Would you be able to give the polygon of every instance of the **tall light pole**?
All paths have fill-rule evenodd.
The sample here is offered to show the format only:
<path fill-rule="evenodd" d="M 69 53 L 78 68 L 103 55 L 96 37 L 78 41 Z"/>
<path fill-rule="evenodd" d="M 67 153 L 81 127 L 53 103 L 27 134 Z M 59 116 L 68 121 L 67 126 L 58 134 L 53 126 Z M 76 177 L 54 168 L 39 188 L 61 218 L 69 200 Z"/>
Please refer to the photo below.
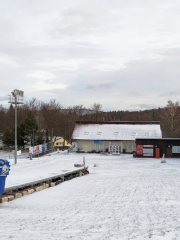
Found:
<path fill-rule="evenodd" d="M 32 140 L 33 146 L 33 148 L 35 144 L 35 140 L 34 131 L 36 129 L 33 129 L 33 140 L 32 138 L 33 142 Z"/>
<path fill-rule="evenodd" d="M 51 148 L 51 152 L 53 152 L 53 127 L 52 129 L 52 135 Z"/>
<path fill-rule="evenodd" d="M 15 160 L 14 164 L 17 164 L 17 105 L 22 104 L 23 104 L 23 100 L 24 92 L 20 90 L 16 89 L 12 92 L 11 91 L 12 95 L 9 95 L 9 103 L 10 103 L 15 105 Z"/>

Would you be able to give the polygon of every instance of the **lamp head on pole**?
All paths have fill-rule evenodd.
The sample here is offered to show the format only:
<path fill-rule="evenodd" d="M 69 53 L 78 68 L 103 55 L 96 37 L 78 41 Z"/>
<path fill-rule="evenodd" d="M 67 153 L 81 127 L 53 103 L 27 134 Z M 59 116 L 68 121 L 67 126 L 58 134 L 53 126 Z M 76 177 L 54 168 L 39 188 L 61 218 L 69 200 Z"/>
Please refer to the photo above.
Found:
<path fill-rule="evenodd" d="M 23 104 L 24 91 L 16 89 L 10 93 L 12 94 L 9 98 L 9 103 L 16 104 Z"/>

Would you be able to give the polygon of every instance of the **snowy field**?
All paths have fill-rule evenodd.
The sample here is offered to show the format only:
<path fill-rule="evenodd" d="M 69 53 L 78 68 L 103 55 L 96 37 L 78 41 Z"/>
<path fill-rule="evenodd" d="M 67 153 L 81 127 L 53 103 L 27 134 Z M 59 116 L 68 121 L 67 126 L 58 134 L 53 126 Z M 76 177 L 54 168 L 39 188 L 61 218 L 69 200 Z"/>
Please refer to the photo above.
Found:
<path fill-rule="evenodd" d="M 39 158 L 33 158 L 33 160 L 28 159 L 30 158 L 22 159 L 17 159 L 17 163 L 18 164 L 14 165 L 14 159 L 9 159 L 11 166 L 10 170 L 10 174 L 7 178 L 6 185 L 6 187 L 10 187 L 25 183 L 27 183 L 41 179 L 54 176 L 68 172 L 70 172 L 78 169 L 74 167 L 74 163 L 83 163 L 83 156 L 85 155 L 72 154 L 74 155 L 67 154 L 67 151 L 61 151 L 60 153 L 56 152 L 52 153 L 49 157 L 48 155 Z"/>
<path fill-rule="evenodd" d="M 167 159 L 167 163 L 161 164 L 159 159 L 134 159 L 132 155 L 112 156 L 103 156 L 96 154 L 81 154 L 71 153 L 70 155 L 62 154 L 56 154 L 33 160 L 25 159 L 18 160 L 18 165 L 11 165 L 11 172 L 7 179 L 7 183 L 6 187 L 58 174 L 62 172 L 74 170 L 74 163 L 82 163 L 84 155 L 86 159 L 86 164 L 89 168 L 90 174 L 83 177 L 76 178 L 56 186 L 13 201 L 8 203 L 0 204 L 0 239 L 3 240 L 69 240 L 135 240 L 149 239 L 158 240 L 180 240 L 180 159 Z M 94 164 L 99 165 L 94 168 Z"/>
<path fill-rule="evenodd" d="M 0 150 L 0 159 L 14 159 L 14 153 L 13 155 L 12 151 L 6 151 Z M 17 156 L 18 159 L 27 158 L 29 156 L 29 152 L 28 151 L 26 152 L 20 153 L 22 154 Z"/>

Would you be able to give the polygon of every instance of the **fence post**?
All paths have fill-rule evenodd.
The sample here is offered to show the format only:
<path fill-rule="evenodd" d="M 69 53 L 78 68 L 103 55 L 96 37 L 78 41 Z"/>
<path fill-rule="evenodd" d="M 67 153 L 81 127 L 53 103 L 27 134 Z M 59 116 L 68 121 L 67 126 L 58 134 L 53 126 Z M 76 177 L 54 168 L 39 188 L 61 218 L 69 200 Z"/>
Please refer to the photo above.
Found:
<path fill-rule="evenodd" d="M 83 156 L 83 159 L 84 169 L 85 171 L 85 156 Z"/>

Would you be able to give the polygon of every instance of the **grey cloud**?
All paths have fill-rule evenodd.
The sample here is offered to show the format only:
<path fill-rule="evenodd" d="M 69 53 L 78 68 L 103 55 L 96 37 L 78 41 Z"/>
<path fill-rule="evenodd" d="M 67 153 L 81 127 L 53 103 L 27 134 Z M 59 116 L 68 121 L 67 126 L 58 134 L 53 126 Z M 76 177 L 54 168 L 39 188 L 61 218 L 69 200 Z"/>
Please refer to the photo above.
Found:
<path fill-rule="evenodd" d="M 167 92 L 169 91 L 165 92 L 163 92 L 157 96 L 161 97 L 167 97 L 165 98 L 175 97 L 179 98 L 180 90 L 180 88 L 179 88 L 175 91 Z"/>
<path fill-rule="evenodd" d="M 180 48 L 171 47 L 173 48 L 160 49 L 158 50 L 159 54 L 160 54 L 165 57 L 170 58 L 170 57 L 175 58 L 176 57 L 180 57 Z"/>
<path fill-rule="evenodd" d="M 130 92 L 129 91 L 128 96 L 135 97 L 139 97 L 140 95 L 140 93 L 134 92 Z"/>
<path fill-rule="evenodd" d="M 86 84 L 86 88 L 89 89 L 97 89 L 106 88 L 110 88 L 115 85 L 115 82 L 113 81 L 106 81 L 108 82 L 94 83 Z"/>
<path fill-rule="evenodd" d="M 179 18 L 178 11 L 180 4 L 178 0 L 158 0 L 140 0 L 136 1 L 112 0 L 89 1 L 79 0 L 41 0 L 35 1 L 11 0 L 9 1 L 1 1 L 0 20 L 0 30 L 2 34 L 0 41 L 0 55 L 1 95 L 7 94 L 16 88 L 24 89 L 26 98 L 36 97 L 41 100 L 47 101 L 52 98 L 56 98 L 61 104 L 68 106 L 75 104 L 91 105 L 94 101 L 99 102 L 107 109 L 122 109 L 143 108 L 165 104 L 170 97 L 173 99 L 178 98 L 180 71 L 180 55 L 179 42 L 180 38 L 177 33 Z M 43 80 L 46 84 L 55 83 L 60 83 L 69 85 L 66 89 L 56 88 L 48 90 L 33 91 L 31 87 L 37 82 L 36 77 L 32 77 L 35 71 L 50 73 Z"/>

